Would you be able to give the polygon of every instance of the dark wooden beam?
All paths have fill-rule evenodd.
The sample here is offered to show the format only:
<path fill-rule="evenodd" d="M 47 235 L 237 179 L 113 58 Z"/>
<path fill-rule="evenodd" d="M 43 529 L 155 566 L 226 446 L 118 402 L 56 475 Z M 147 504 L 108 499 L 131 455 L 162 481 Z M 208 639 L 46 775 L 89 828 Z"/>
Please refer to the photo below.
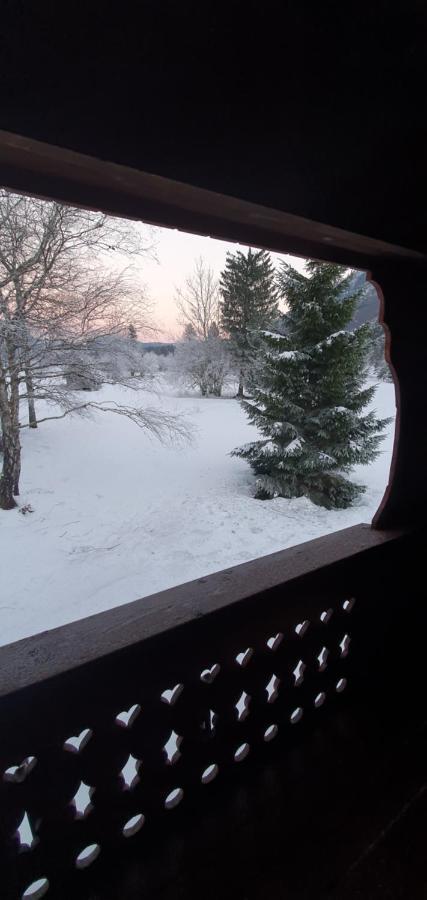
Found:
<path fill-rule="evenodd" d="M 113 215 L 135 219 L 160 226 L 175 228 L 197 234 L 254 245 L 278 252 L 333 261 L 357 268 L 368 269 L 378 262 L 393 260 L 427 262 L 427 255 L 366 235 L 356 234 L 279 210 L 249 202 L 85 155 L 0 130 L 0 182 L 4 187 L 75 205 L 102 210 Z"/>
<path fill-rule="evenodd" d="M 392 528 L 409 526 L 416 527 L 425 523 L 427 503 L 427 483 L 425 474 L 427 454 L 426 366 L 427 298 L 427 269 L 396 263 L 384 265 L 378 263 L 369 277 L 377 288 L 381 300 L 380 319 L 385 329 L 386 347 L 386 358 L 392 371 L 396 392 L 396 406 L 397 410 L 394 446 L 389 481 L 383 500 L 373 522 L 375 528 Z"/>
<path fill-rule="evenodd" d="M 240 606 L 254 595 L 265 595 L 278 590 L 285 593 L 291 585 L 339 563 L 347 564 L 361 558 L 366 553 L 400 541 L 402 534 L 398 532 L 375 531 L 368 525 L 358 525 L 178 586 L 31 637 L 0 648 L 0 699 L 11 693 L 47 680 L 91 662 L 147 640 L 161 637 L 182 626 L 188 626 L 206 616 L 232 610 L 238 614 Z"/>

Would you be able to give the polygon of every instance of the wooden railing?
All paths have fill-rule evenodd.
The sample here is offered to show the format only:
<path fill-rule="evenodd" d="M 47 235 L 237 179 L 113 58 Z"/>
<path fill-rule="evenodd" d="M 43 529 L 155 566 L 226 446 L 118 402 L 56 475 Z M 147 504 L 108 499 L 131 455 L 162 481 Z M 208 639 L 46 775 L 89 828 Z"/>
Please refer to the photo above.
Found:
<path fill-rule="evenodd" d="M 130 844 L 140 849 L 152 829 L 197 814 L 198 807 L 211 803 L 212 791 L 225 790 L 235 778 L 250 778 L 251 765 L 294 746 L 359 690 L 366 690 L 366 668 L 373 659 L 379 660 L 384 639 L 384 571 L 390 574 L 403 536 L 358 526 L 181 586 L 0 649 L 0 816 L 2 897 L 87 897 L 101 871 Z M 374 686 L 375 670 L 370 666 L 370 687 Z"/>

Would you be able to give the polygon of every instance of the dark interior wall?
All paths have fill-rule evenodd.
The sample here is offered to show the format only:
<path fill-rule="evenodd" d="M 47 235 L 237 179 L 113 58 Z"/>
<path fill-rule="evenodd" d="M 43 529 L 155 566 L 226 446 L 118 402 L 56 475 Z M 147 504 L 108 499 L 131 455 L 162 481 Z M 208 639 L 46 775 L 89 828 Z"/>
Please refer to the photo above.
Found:
<path fill-rule="evenodd" d="M 426 122 L 426 85 L 427 5 L 419 0 L 361 0 L 357 3 L 255 0 L 143 0 L 139 4 L 99 2 L 65 4 L 44 0 L 32 5 L 19 0 L 2 3 L 0 62 L 0 128 L 300 215 L 425 251 L 427 242 Z"/>

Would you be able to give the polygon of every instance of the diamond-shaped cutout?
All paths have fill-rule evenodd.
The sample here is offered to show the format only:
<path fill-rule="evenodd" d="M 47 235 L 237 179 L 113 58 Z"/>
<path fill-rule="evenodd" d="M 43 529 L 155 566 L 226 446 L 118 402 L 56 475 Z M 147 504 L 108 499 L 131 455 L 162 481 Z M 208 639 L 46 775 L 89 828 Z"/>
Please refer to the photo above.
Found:
<path fill-rule="evenodd" d="M 304 679 L 304 674 L 306 667 L 305 663 L 300 659 L 297 665 L 293 672 L 294 678 L 294 686 L 297 687 L 303 683 Z"/>
<path fill-rule="evenodd" d="M 170 736 L 163 749 L 166 759 L 167 765 L 174 765 L 179 759 L 181 755 L 179 748 L 182 743 L 183 738 L 174 731 L 172 729 Z"/>
<path fill-rule="evenodd" d="M 87 785 L 83 782 L 81 782 L 77 791 L 73 798 L 72 802 L 75 808 L 75 816 L 78 820 L 86 817 L 92 809 L 91 797 L 94 789 Z"/>
<path fill-rule="evenodd" d="M 239 722 L 243 722 L 245 720 L 249 713 L 250 696 L 244 691 L 243 691 L 235 707 L 237 714 L 237 718 Z"/>
<path fill-rule="evenodd" d="M 327 668 L 327 662 L 329 654 L 329 650 L 325 647 L 323 647 L 320 652 L 317 658 L 318 659 L 319 667 L 319 671 L 322 672 Z"/>
<path fill-rule="evenodd" d="M 38 838 L 33 833 L 27 813 L 25 812 L 20 824 L 16 832 L 19 839 L 20 847 L 21 850 L 32 850 L 38 842 Z"/>
<path fill-rule="evenodd" d="M 120 774 L 122 780 L 125 788 L 130 790 L 136 786 L 140 779 L 139 772 L 141 765 L 141 761 L 137 759 L 130 754 Z"/>
<path fill-rule="evenodd" d="M 274 674 L 273 674 L 270 679 L 266 687 L 267 695 L 267 703 L 273 703 L 277 699 L 279 688 L 280 683 L 280 679 Z"/>
<path fill-rule="evenodd" d="M 343 658 L 347 657 L 347 656 L 349 652 L 349 648 L 351 639 L 349 635 L 345 634 L 341 641 L 339 645 L 341 650 L 341 657 Z"/>

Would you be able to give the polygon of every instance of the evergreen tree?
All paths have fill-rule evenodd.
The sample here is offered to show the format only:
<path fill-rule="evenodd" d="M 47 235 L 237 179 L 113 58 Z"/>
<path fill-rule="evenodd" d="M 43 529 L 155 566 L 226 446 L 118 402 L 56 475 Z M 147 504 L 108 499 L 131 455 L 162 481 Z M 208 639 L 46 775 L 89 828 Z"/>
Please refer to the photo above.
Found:
<path fill-rule="evenodd" d="M 355 464 L 367 464 L 376 457 L 383 430 L 388 421 L 377 419 L 374 412 L 363 412 L 374 396 L 375 387 L 366 387 L 366 359 L 370 342 L 370 325 L 366 324 L 353 331 L 344 330 L 354 313 L 361 292 L 348 292 L 349 276 L 337 265 L 309 262 L 303 274 L 283 262 L 278 277 L 278 283 L 287 305 L 284 334 L 264 332 L 250 401 L 242 402 L 250 420 L 261 432 L 264 438 L 233 451 L 236 455 L 248 460 L 257 476 L 256 498 L 308 496 L 314 503 L 330 508 L 346 508 L 366 489 L 345 477 Z"/>
<path fill-rule="evenodd" d="M 255 251 L 250 248 L 246 254 L 238 249 L 235 253 L 227 253 L 226 264 L 220 279 L 220 290 L 222 299 L 220 303 L 221 329 L 229 335 L 230 347 L 239 375 L 238 396 L 243 397 L 244 387 L 255 354 L 259 330 L 265 328 L 278 316 L 278 293 L 273 265 L 269 253 L 263 250 Z"/>
<path fill-rule="evenodd" d="M 132 324 L 129 324 L 128 329 L 129 339 L 135 341 L 137 340 L 137 332 L 134 324 L 130 323 Z"/>

